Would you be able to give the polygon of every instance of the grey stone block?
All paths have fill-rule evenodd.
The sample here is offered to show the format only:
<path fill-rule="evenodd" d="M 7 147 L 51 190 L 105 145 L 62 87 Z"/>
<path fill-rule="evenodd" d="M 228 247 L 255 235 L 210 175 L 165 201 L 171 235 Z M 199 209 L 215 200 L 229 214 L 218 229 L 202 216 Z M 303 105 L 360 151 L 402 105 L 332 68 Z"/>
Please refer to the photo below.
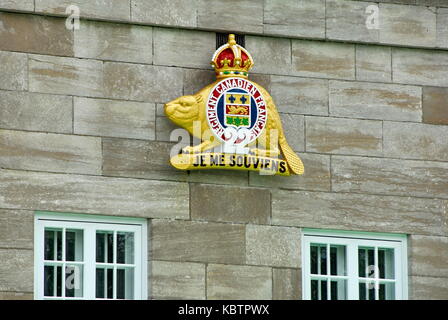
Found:
<path fill-rule="evenodd" d="M 158 65 L 177 66 L 185 67 L 206 68 L 211 69 L 210 61 L 215 50 L 215 44 L 216 40 L 215 34 L 208 32 L 188 30 L 178 29 L 158 28 L 154 28 L 154 64 Z M 187 55 L 183 54 L 180 54 L 181 52 L 188 53 Z"/>
<path fill-rule="evenodd" d="M 196 0 L 163 1 L 155 0 L 132 0 L 131 5 L 132 21 L 141 23 L 145 23 L 155 25 L 161 25 L 182 27 L 193 28 L 197 26 L 197 7 Z"/>
<path fill-rule="evenodd" d="M 379 22 L 380 42 L 388 44 L 411 46 L 420 46 L 435 47 L 436 43 L 436 10 L 434 7 L 418 6 L 410 6 L 391 4 L 379 4 Z"/>
<path fill-rule="evenodd" d="M 28 59 L 26 54 L 22 53 L 8 52 L 4 51 L 0 51 L 0 89 L 13 90 L 23 91 L 28 89 Z"/>
<path fill-rule="evenodd" d="M 8 13 L 0 13 L 0 45 L 0 50 L 11 51 L 17 51 L 42 54 L 73 56 L 73 33 L 65 27 L 65 19 L 50 17 L 44 17 L 35 15 Z"/>
<path fill-rule="evenodd" d="M 182 78 L 181 69 L 160 66 L 107 62 L 104 65 L 105 93 L 107 97 L 126 100 L 134 100 L 148 102 L 165 103 L 182 95 L 183 78 Z"/>
<path fill-rule="evenodd" d="M 292 40 L 292 74 L 299 76 L 325 78 L 350 79 L 351 80 L 355 78 L 355 52 L 354 45 L 347 44 L 312 41 Z"/>
<path fill-rule="evenodd" d="M 179 127 L 166 117 L 164 116 L 157 116 L 156 119 L 156 140 L 161 141 L 170 142 L 170 136 L 172 131 L 179 128 Z"/>
<path fill-rule="evenodd" d="M 54 15 L 58 15 L 67 16 L 65 9 L 71 5 L 75 5 L 79 8 L 81 17 L 107 20 L 126 21 L 130 21 L 130 0 L 56 0 L 35 0 L 35 11 L 39 13 L 44 13 Z"/>
<path fill-rule="evenodd" d="M 427 87 L 423 87 L 423 122 L 426 123 L 433 124 L 448 125 L 448 88 Z"/>
<path fill-rule="evenodd" d="M 32 293 L 18 292 L 0 292 L 0 300 L 33 300 L 34 297 Z"/>
<path fill-rule="evenodd" d="M 328 115 L 328 80 L 282 76 L 271 76 L 271 94 L 279 112 L 284 113 L 302 114 L 321 115 Z"/>
<path fill-rule="evenodd" d="M 272 269 L 267 267 L 243 266 L 210 264 L 207 269 L 207 299 L 216 300 L 268 300 L 272 299 Z"/>
<path fill-rule="evenodd" d="M 438 8 L 437 11 L 437 46 L 443 48 L 448 48 L 448 8 Z"/>
<path fill-rule="evenodd" d="M 188 181 L 196 183 L 206 183 L 223 185 L 242 186 L 248 186 L 248 171 L 230 170 L 223 170 L 215 169 L 213 170 L 192 170 L 189 172 Z"/>
<path fill-rule="evenodd" d="M 153 220 L 152 225 L 152 251 L 150 256 L 155 260 L 165 260 L 187 262 L 203 262 L 218 263 L 241 264 L 245 264 L 245 229 L 244 225 L 202 222 L 160 220 Z"/>
<path fill-rule="evenodd" d="M 0 283 L 0 291 L 8 291 L 29 293 L 33 291 L 33 274 L 34 270 L 33 251 L 31 250 L 6 249 L 0 248 L 0 261 L 3 261 L 0 265 Z"/>
<path fill-rule="evenodd" d="M 422 91 L 420 87 L 403 85 L 360 82 L 330 81 L 329 97 L 329 103 L 330 115 L 353 118 L 405 121 L 413 121 L 420 122 L 422 115 Z"/>
<path fill-rule="evenodd" d="M 205 265 L 196 263 L 180 262 L 153 261 L 149 279 L 152 288 L 151 295 L 153 299 L 205 299 L 206 286 L 205 283 Z"/>
<path fill-rule="evenodd" d="M 370 155 L 382 155 L 382 123 L 381 121 L 320 117 L 308 116 L 305 117 L 306 127 L 306 151 L 311 152 L 337 154 Z"/>
<path fill-rule="evenodd" d="M 103 65 L 102 61 L 51 56 L 35 55 L 29 55 L 29 87 L 30 91 L 35 92 L 61 94 L 81 96 L 103 97 Z"/>
<path fill-rule="evenodd" d="M 252 33 L 263 33 L 263 0 L 228 0 L 224 2 L 219 0 L 197 0 L 197 26 L 200 28 L 204 28 L 222 31 Z"/>
<path fill-rule="evenodd" d="M 447 204 L 442 200 L 389 196 L 385 195 L 380 196 L 361 194 L 313 192 L 283 190 L 272 191 L 272 223 L 276 225 L 349 230 L 354 230 L 416 234 L 437 235 L 446 235 L 447 231 L 445 212 Z"/>
<path fill-rule="evenodd" d="M 373 2 L 353 1 L 327 0 L 326 3 L 326 38 L 334 40 L 342 40 L 375 43 L 379 41 L 379 29 L 367 27 L 369 14 L 366 11 L 368 7 L 377 4 Z M 381 12 L 380 14 L 380 24 L 381 22 Z"/>
<path fill-rule="evenodd" d="M 427 277 L 411 276 L 410 279 L 410 299 L 415 300 L 448 300 L 448 278 Z"/>
<path fill-rule="evenodd" d="M 197 220 L 249 223 L 260 224 L 270 224 L 270 219 L 271 210 L 270 194 L 269 190 L 263 189 L 224 186 L 191 184 L 191 200 L 190 207 L 192 219 Z"/>
<path fill-rule="evenodd" d="M 33 245 L 34 215 L 32 211 L 20 210 L 12 210 L 0 209 L 0 247 L 3 248 L 28 249 L 33 249 Z"/>
<path fill-rule="evenodd" d="M 189 192 L 188 185 L 184 183 L 174 182 L 90 176 L 16 171 L 10 170 L 0 170 L 0 207 L 5 208 L 50 211 L 91 213 L 118 216 L 141 217 L 148 218 L 152 217 L 185 219 L 189 217 Z"/>
<path fill-rule="evenodd" d="M 390 82 L 392 76 L 391 69 L 391 48 L 389 47 L 378 46 L 356 45 L 356 79 L 365 81 L 369 81 Z"/>
<path fill-rule="evenodd" d="M 101 143 L 100 138 L 69 135 L 4 130 L 0 130 L 0 148 L 2 151 L 0 158 L 0 166 L 4 168 L 15 169 L 71 173 L 96 174 L 101 174 Z"/>
<path fill-rule="evenodd" d="M 170 158 L 170 151 L 173 145 L 169 143 L 163 142 L 121 139 L 103 138 L 103 175 L 140 178 L 149 179 L 172 180 L 183 181 L 187 181 L 187 172 L 178 170 L 171 166 L 169 162 Z"/>
<path fill-rule="evenodd" d="M 300 229 L 287 227 L 266 226 L 248 225 L 246 227 L 246 262 L 250 265 L 261 265 L 281 267 L 286 267 L 299 268 L 301 265 L 301 234 Z"/>
<path fill-rule="evenodd" d="M 129 138 L 140 139 L 147 139 L 151 140 L 155 139 L 155 104 L 151 103 L 144 103 L 128 101 L 123 101 L 100 99 L 80 98 L 74 97 L 74 133 L 100 136 Z"/>
<path fill-rule="evenodd" d="M 311 0 L 303 1 L 289 0 L 285 1 L 267 0 L 264 4 L 264 14 L 263 18 L 264 28 L 264 33 L 268 34 L 295 37 L 320 38 L 325 38 L 325 0 Z"/>
<path fill-rule="evenodd" d="M 0 0 L 0 8 L 3 9 L 11 10 L 24 11 L 33 12 L 34 10 L 34 0 Z"/>
<path fill-rule="evenodd" d="M 256 83 L 260 88 L 260 86 L 262 87 L 269 92 L 271 91 L 271 76 L 267 74 L 255 74 L 251 73 L 249 77 L 250 78 L 249 80 Z"/>
<path fill-rule="evenodd" d="M 288 177 L 280 176 L 261 175 L 256 172 L 251 172 L 249 176 L 249 184 L 252 186 L 260 186 L 272 188 L 300 189 L 305 190 L 326 191 L 330 191 L 331 187 L 330 178 L 330 156 L 326 155 L 309 153 L 300 153 L 298 154 L 304 164 L 305 170 L 304 175 L 293 175 Z"/>
<path fill-rule="evenodd" d="M 436 198 L 448 198 L 448 163 L 441 162 L 394 159 L 369 158 L 355 157 L 346 157 L 332 156 L 332 185 L 333 191 L 342 192 L 354 192 L 395 195 Z"/>
<path fill-rule="evenodd" d="M 392 62 L 393 82 L 401 83 L 448 87 L 448 79 L 447 75 L 448 71 L 448 52 L 441 50 L 428 50 L 401 48 L 392 48 Z"/>
<path fill-rule="evenodd" d="M 74 35 L 74 53 L 76 57 L 89 58 L 103 60 L 110 60 L 152 64 L 152 51 L 153 46 L 152 31 L 152 27 L 110 23 L 101 23 L 94 21 L 83 20 L 79 30 L 75 30 Z"/>
<path fill-rule="evenodd" d="M 184 80 L 183 89 L 183 95 L 191 95 L 195 94 L 206 86 L 216 81 L 216 77 L 215 73 L 211 67 L 211 65 L 207 65 L 210 70 L 192 69 L 186 69 L 188 68 L 183 69 L 183 82 Z M 207 61 L 211 61 L 211 56 L 210 54 Z"/>
<path fill-rule="evenodd" d="M 246 36 L 246 48 L 250 53 L 254 60 L 254 65 L 250 72 L 266 74 L 289 74 L 291 71 L 291 40 L 282 38 L 263 37 L 255 36 Z"/>
<path fill-rule="evenodd" d="M 425 236 L 419 235 L 410 235 L 410 259 L 411 275 L 418 276 L 422 276 L 443 277 L 448 278 L 448 238 L 446 237 Z"/>
<path fill-rule="evenodd" d="M 280 116 L 285 136 L 290 146 L 293 150 L 300 151 L 305 151 L 305 137 L 304 116 L 300 115 L 292 114 L 281 114 Z"/>
<path fill-rule="evenodd" d="M 302 299 L 301 280 L 302 278 L 300 269 L 273 268 L 273 300 L 298 300 Z"/>
<path fill-rule="evenodd" d="M 10 91 L 0 91 L 0 128 L 51 132 L 60 133 L 72 133 L 73 120 L 72 109 L 72 97 L 57 95 L 51 95 L 34 93 Z"/>
<path fill-rule="evenodd" d="M 384 155 L 388 157 L 399 158 L 427 160 L 444 161 L 448 161 L 448 127 L 428 124 L 384 122 L 383 132 L 384 150 Z"/>

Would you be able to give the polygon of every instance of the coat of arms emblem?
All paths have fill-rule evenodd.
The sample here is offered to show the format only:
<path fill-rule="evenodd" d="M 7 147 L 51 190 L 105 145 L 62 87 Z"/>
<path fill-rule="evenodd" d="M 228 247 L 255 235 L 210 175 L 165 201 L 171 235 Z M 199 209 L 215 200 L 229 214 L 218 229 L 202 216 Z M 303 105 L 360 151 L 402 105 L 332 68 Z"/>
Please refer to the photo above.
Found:
<path fill-rule="evenodd" d="M 287 143 L 283 130 L 280 118 L 273 100 L 267 91 L 257 83 L 248 80 L 248 73 L 254 62 L 248 51 L 236 43 L 234 35 L 230 33 L 228 43 L 218 48 L 212 58 L 211 64 L 215 69 L 217 80 L 195 94 L 181 97 L 170 102 L 165 105 L 165 113 L 169 119 L 200 140 L 199 144 L 183 148 L 181 153 L 174 155 L 171 159 L 171 164 L 176 168 L 185 170 L 202 169 L 233 169 L 258 171 L 268 174 L 288 175 L 293 174 L 303 174 L 304 168 L 302 161 Z"/>

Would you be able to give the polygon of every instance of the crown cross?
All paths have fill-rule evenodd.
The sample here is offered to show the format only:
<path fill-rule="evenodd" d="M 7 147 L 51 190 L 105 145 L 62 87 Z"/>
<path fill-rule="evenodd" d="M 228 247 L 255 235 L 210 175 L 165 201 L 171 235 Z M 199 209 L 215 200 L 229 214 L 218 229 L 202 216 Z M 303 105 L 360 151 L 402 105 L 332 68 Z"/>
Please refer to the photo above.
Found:
<path fill-rule="evenodd" d="M 227 67 L 228 67 L 231 61 L 228 59 L 226 58 L 220 61 L 220 62 L 222 66 Z"/>

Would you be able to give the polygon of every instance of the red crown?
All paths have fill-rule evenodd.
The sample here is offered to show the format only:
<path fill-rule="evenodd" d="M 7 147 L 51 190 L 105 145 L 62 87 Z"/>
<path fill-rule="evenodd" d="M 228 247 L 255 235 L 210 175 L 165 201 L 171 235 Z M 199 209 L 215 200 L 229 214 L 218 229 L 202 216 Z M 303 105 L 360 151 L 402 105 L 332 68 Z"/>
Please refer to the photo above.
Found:
<path fill-rule="evenodd" d="M 229 34 L 228 43 L 223 45 L 217 49 L 212 58 L 211 63 L 215 70 L 217 78 L 232 77 L 239 77 L 248 78 L 248 72 L 253 65 L 253 60 L 251 56 L 248 51 L 236 43 L 234 34 Z"/>

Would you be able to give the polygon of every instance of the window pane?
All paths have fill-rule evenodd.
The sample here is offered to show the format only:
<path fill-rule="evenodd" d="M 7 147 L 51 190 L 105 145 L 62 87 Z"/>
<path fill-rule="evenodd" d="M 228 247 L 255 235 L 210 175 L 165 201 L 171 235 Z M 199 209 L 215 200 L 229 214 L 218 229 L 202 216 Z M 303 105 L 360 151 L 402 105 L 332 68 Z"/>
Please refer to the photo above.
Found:
<path fill-rule="evenodd" d="M 55 267 L 53 266 L 44 266 L 44 296 L 50 296 L 48 297 L 54 296 L 55 292 L 55 280 L 56 282 L 55 275 Z"/>
<path fill-rule="evenodd" d="M 130 232 L 118 232 L 117 235 L 117 263 L 126 264 L 133 264 L 134 262 L 134 234 Z"/>
<path fill-rule="evenodd" d="M 117 299 L 133 299 L 134 295 L 134 268 L 126 268 L 122 269 L 117 269 Z"/>
<path fill-rule="evenodd" d="M 341 245 L 331 245 L 330 248 L 330 261 L 331 259 L 330 267 L 331 275 L 345 276 L 346 274 L 346 250 L 345 246 Z"/>
<path fill-rule="evenodd" d="M 359 277 L 367 277 L 374 278 L 375 276 L 375 251 L 374 247 L 359 247 L 358 250 L 358 273 Z"/>
<path fill-rule="evenodd" d="M 57 229 L 45 228 L 44 251 L 45 249 L 44 256 L 44 260 L 57 260 L 62 261 L 62 229 Z"/>
<path fill-rule="evenodd" d="M 395 283 L 380 283 L 379 288 L 379 300 L 395 300 Z"/>
<path fill-rule="evenodd" d="M 103 298 L 112 299 L 113 297 L 113 268 L 100 267 L 96 267 L 96 288 L 95 290 L 96 294 L 96 298 Z"/>
<path fill-rule="evenodd" d="M 107 296 L 105 296 L 109 299 L 113 299 L 113 269 L 107 269 L 106 272 L 106 288 Z"/>
<path fill-rule="evenodd" d="M 366 295 L 367 293 L 366 284 L 361 282 L 359 284 L 359 300 L 367 300 L 367 295 Z"/>
<path fill-rule="evenodd" d="M 66 230 L 66 261 L 83 261 L 83 230 L 73 230 L 70 229 Z"/>
<path fill-rule="evenodd" d="M 345 300 L 347 297 L 347 281 L 342 279 L 337 279 L 339 280 L 332 280 L 331 283 L 331 300 Z"/>
<path fill-rule="evenodd" d="M 363 248 L 359 248 L 358 251 L 358 271 L 359 277 L 366 277 L 366 252 Z"/>
<path fill-rule="evenodd" d="M 368 269 L 369 271 L 367 276 L 374 277 L 374 271 L 375 263 L 374 252 L 375 252 L 374 248 L 369 248 L 367 249 L 368 263 Z"/>
<path fill-rule="evenodd" d="M 45 231 L 44 250 L 44 259 L 47 260 L 54 260 L 54 232 L 47 229 Z"/>
<path fill-rule="evenodd" d="M 310 250 L 311 260 L 311 274 L 327 275 L 327 245 L 325 244 L 311 244 Z"/>
<path fill-rule="evenodd" d="M 320 300 L 327 300 L 327 280 L 319 280 L 320 284 Z"/>
<path fill-rule="evenodd" d="M 359 299 L 362 300 L 375 300 L 375 281 L 371 280 L 361 280 L 359 283 Z"/>
<path fill-rule="evenodd" d="M 105 298 L 105 269 L 101 268 L 96 268 L 96 298 Z"/>
<path fill-rule="evenodd" d="M 394 249 L 390 248 L 379 248 L 378 251 L 378 259 L 379 277 L 382 279 L 393 279 L 395 278 L 394 269 Z"/>
<path fill-rule="evenodd" d="M 113 232 L 103 231 L 97 231 L 96 236 L 96 262 L 103 263 L 113 263 Z"/>
<path fill-rule="evenodd" d="M 318 246 L 314 245 L 311 245 L 310 249 L 311 263 L 311 274 L 318 274 Z"/>
<path fill-rule="evenodd" d="M 62 279 L 62 266 L 57 266 L 56 269 L 56 296 L 60 297 L 61 295 L 62 297 L 62 286 L 63 288 Z"/>
<path fill-rule="evenodd" d="M 83 265 L 66 265 L 65 286 L 65 293 L 66 297 L 83 297 Z"/>
<path fill-rule="evenodd" d="M 320 273 L 318 274 L 326 275 L 327 273 L 327 250 L 326 246 L 321 246 L 319 250 L 320 252 Z"/>

